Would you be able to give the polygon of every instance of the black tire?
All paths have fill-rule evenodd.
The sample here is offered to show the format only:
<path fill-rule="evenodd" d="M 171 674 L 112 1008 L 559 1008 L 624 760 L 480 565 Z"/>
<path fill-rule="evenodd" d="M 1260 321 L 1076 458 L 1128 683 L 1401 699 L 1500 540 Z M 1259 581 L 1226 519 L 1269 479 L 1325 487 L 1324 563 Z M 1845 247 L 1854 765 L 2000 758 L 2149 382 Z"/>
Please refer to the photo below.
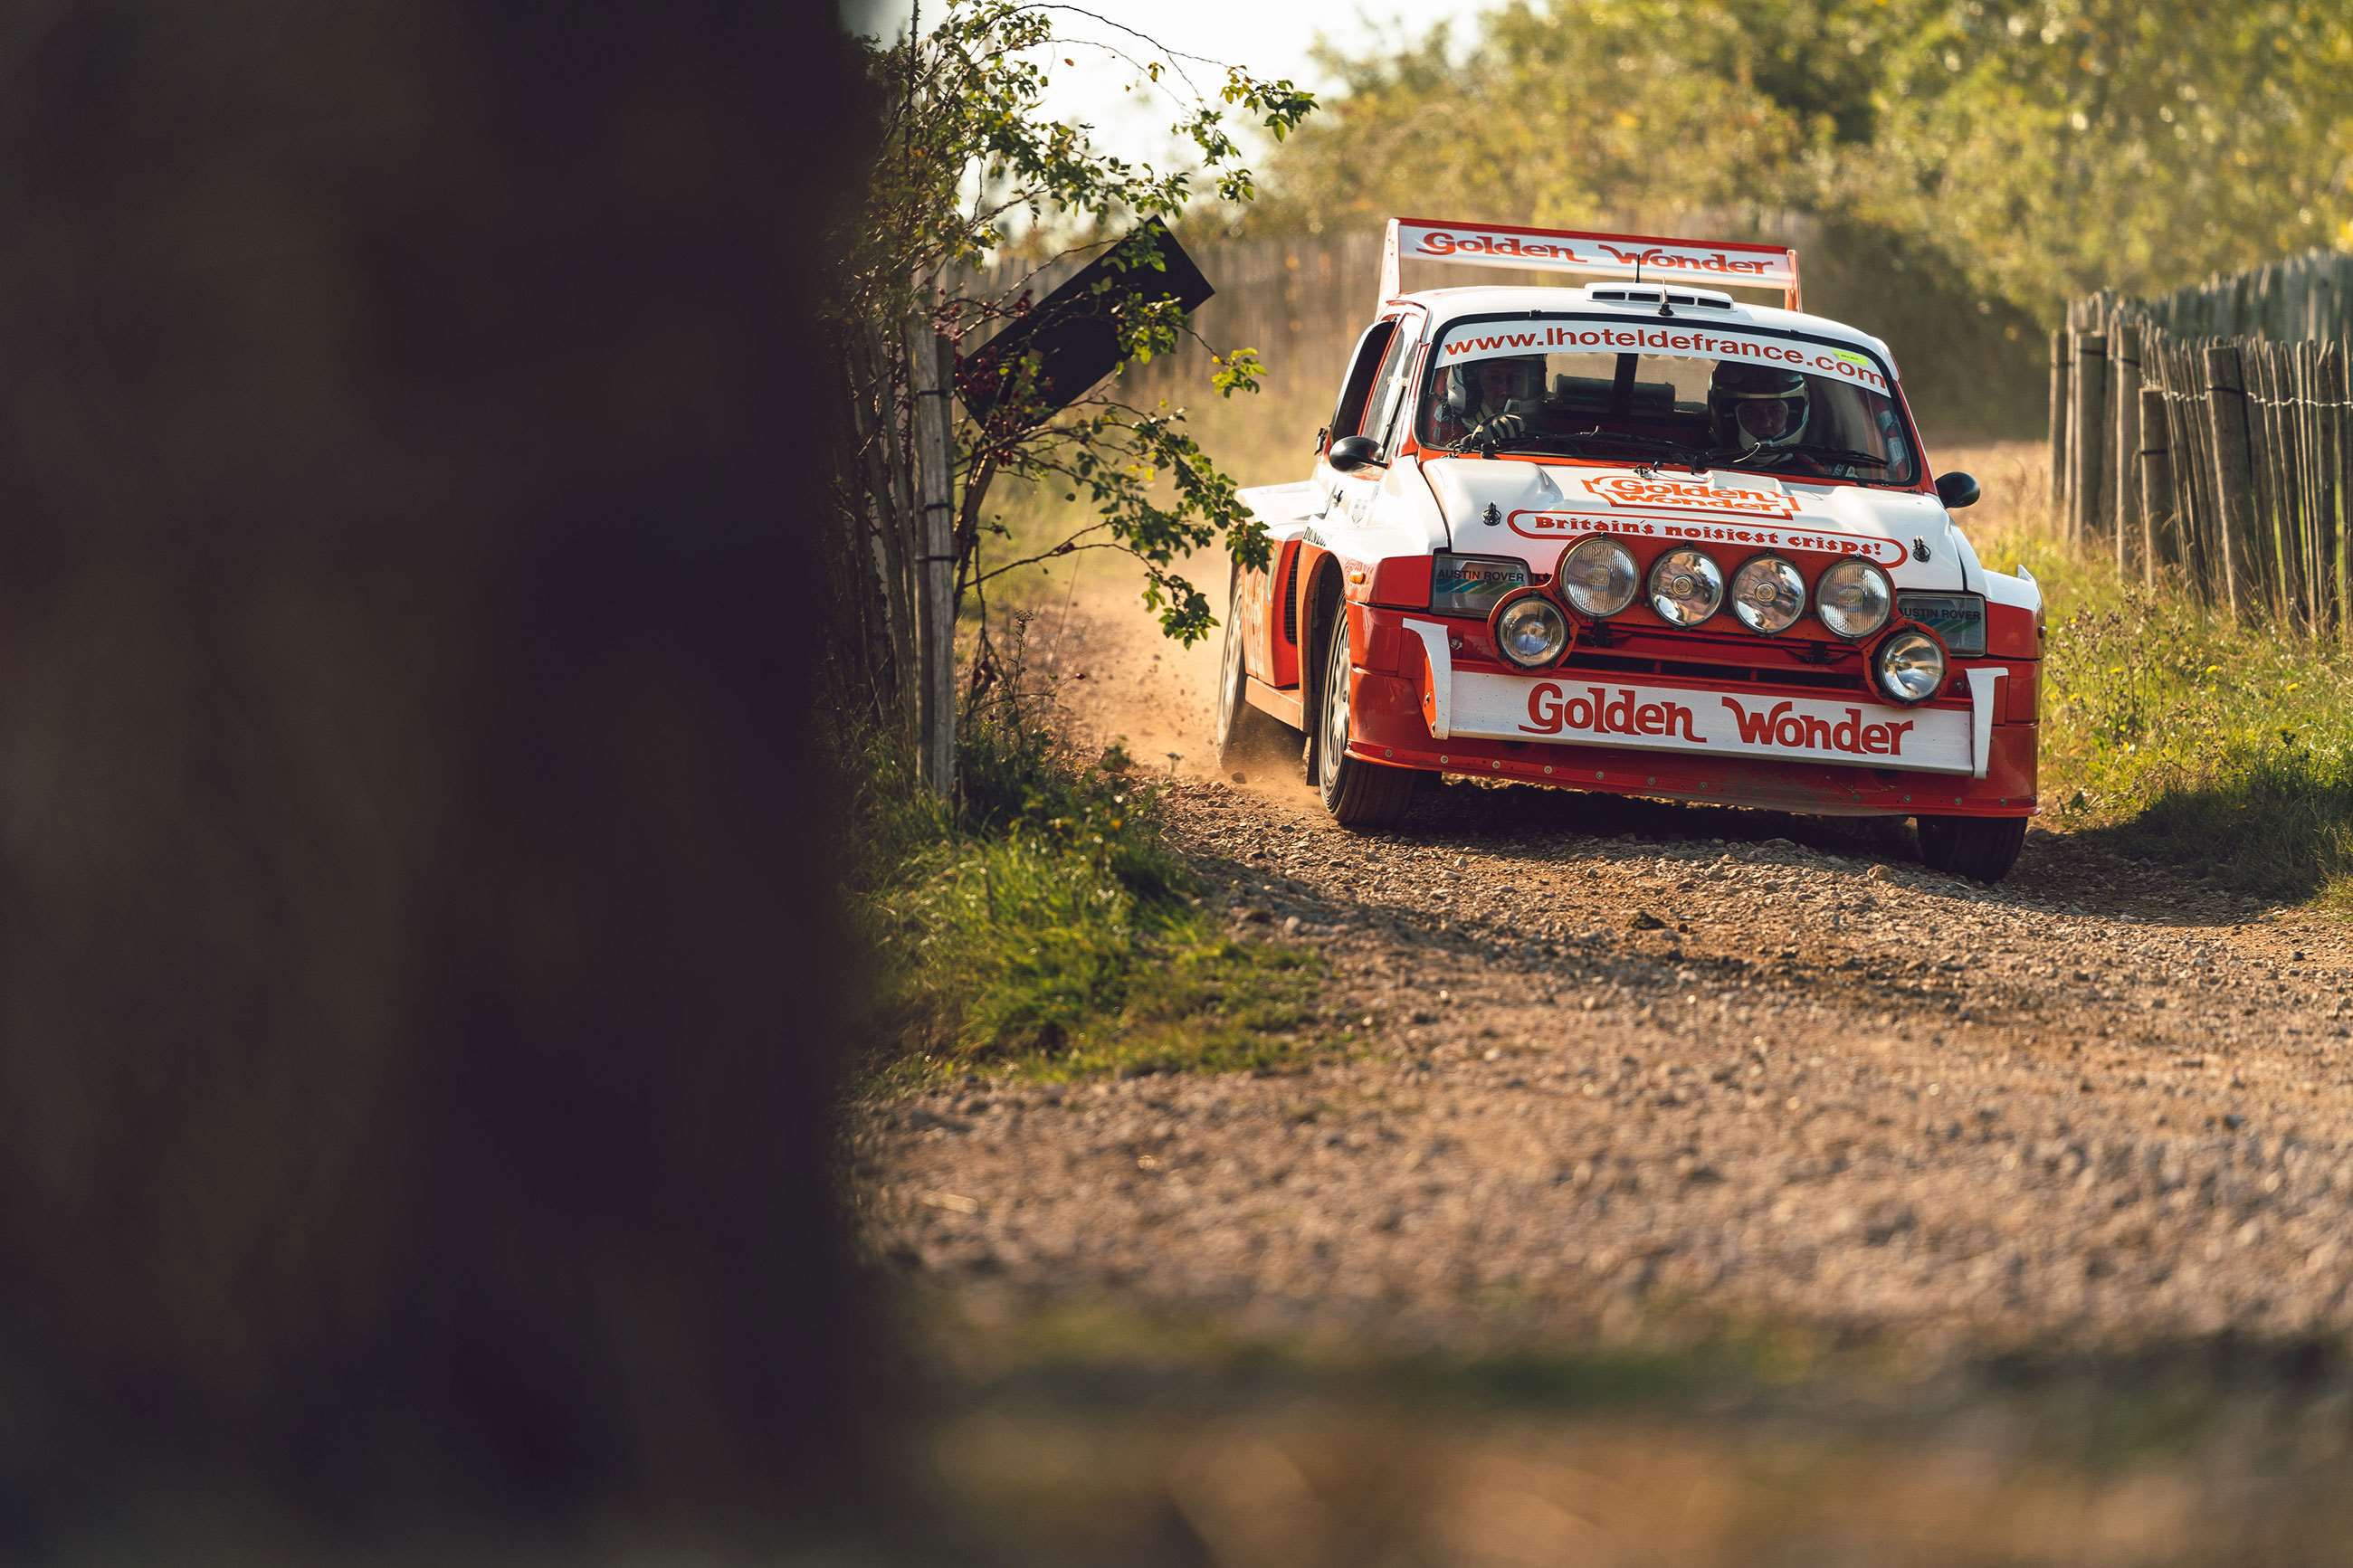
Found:
<path fill-rule="evenodd" d="M 1978 818 L 1923 816 L 1915 819 L 1922 860 L 1933 869 L 1989 884 L 2002 880 L 2020 858 L 2029 824 L 2025 817 Z"/>
<path fill-rule="evenodd" d="M 1303 742 L 1298 731 L 1249 702 L 1246 695 L 1247 677 L 1243 640 L 1239 625 L 1239 595 L 1242 585 L 1239 563 L 1233 569 L 1221 653 L 1219 685 L 1213 738 L 1220 768 L 1231 771 L 1256 758 L 1288 755 L 1295 763 Z"/>
<path fill-rule="evenodd" d="M 1377 765 L 1347 754 L 1346 744 L 1351 730 L 1348 698 L 1351 653 L 1345 606 L 1335 606 L 1324 670 L 1324 692 L 1315 740 L 1315 778 L 1324 807 L 1340 826 L 1353 829 L 1377 829 L 1396 824 L 1410 806 L 1417 789 L 1417 774 L 1411 770 Z"/>

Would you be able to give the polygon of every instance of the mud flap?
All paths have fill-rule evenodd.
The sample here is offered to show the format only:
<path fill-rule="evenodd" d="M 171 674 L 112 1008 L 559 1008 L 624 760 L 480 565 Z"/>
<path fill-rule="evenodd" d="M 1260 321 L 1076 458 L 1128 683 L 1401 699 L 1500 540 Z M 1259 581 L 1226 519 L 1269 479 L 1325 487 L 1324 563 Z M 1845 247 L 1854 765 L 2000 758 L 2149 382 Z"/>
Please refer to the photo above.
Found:
<path fill-rule="evenodd" d="M 1402 622 L 1404 628 L 1419 640 L 1425 654 L 1425 687 L 1422 699 L 1424 717 L 1433 740 L 1450 739 L 1452 677 L 1448 628 L 1437 623 L 1407 618 Z"/>
<path fill-rule="evenodd" d="M 1992 731 L 2000 683 L 2009 672 L 2004 668 L 1970 668 L 1966 671 L 1970 690 L 1972 705 L 1971 754 L 1974 778 L 1981 780 L 1988 776 L 1990 757 Z"/>

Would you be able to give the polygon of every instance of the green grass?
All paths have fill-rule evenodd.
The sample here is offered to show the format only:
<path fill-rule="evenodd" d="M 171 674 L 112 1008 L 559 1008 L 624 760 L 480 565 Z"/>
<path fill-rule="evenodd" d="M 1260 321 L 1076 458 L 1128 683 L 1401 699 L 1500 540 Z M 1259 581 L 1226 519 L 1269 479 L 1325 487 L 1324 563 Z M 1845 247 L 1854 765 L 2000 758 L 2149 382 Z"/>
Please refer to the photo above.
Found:
<path fill-rule="evenodd" d="M 963 799 L 953 812 L 932 805 L 877 760 L 858 811 L 860 900 L 884 964 L 873 1034 L 892 1043 L 881 1067 L 892 1082 L 913 1083 L 972 1070 L 1046 1079 L 1158 1072 L 1286 1069 L 1327 1047 L 1317 1023 L 1323 965 L 1300 949 L 1236 939 L 1201 899 L 1187 865 L 1167 842 L 1156 788 L 1116 755 L 1083 758 L 1028 705 L 1000 702 L 966 725 L 960 750 Z"/>
<path fill-rule="evenodd" d="M 2171 588 L 2148 589 L 2123 581 L 2111 565 L 2069 549 L 2042 530 L 2022 529 L 2003 538 L 1989 562 L 2017 552 L 2042 582 L 2051 609 L 2042 694 L 2042 796 L 2054 824 L 2091 834 L 2123 852 L 2181 866 L 2245 893 L 2353 915 L 2353 649 L 2260 626 L 2241 626 Z"/>

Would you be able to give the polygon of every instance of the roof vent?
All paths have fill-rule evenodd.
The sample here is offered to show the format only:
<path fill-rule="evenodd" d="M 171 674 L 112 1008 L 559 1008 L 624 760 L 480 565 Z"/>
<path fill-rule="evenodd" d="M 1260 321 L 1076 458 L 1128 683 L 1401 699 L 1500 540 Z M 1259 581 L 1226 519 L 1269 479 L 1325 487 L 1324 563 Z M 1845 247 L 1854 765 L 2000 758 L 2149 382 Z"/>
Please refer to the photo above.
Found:
<path fill-rule="evenodd" d="M 1589 288 L 1588 297 L 1595 301 L 1653 306 L 1662 304 L 1725 310 L 1731 309 L 1735 301 L 1727 295 L 1715 291 L 1694 291 L 1644 288 Z"/>

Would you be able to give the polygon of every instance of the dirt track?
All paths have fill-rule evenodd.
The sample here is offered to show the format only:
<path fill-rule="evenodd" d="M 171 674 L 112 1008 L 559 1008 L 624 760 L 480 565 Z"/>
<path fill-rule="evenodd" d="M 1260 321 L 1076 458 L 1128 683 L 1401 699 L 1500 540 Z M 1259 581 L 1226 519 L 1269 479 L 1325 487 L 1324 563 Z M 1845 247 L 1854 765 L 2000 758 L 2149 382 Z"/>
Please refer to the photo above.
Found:
<path fill-rule="evenodd" d="M 1183 752 L 1171 802 L 1181 841 L 1248 931 L 1319 949 L 1332 965 L 1333 1017 L 1355 1029 L 1355 1055 L 1300 1076 L 1155 1079 L 1055 1089 L 971 1086 L 869 1108 L 855 1138 L 873 1242 L 931 1280 L 1211 1312 L 1242 1329 L 1322 1327 L 1453 1345 L 1555 1330 L 1630 1338 L 1674 1315 L 1898 1331 L 1911 1347 L 2125 1339 L 2224 1327 L 2284 1333 L 2353 1326 L 2353 945 L 2341 924 L 2265 910 L 2038 829 L 2010 882 L 1992 891 L 1926 872 L 1903 830 L 1460 784 L 1428 793 L 1399 831 L 1367 838 L 1332 826 L 1288 761 L 1269 759 L 1243 787 L 1191 773 L 1208 750 L 1210 653 L 1179 656 L 1124 617 L 1080 612 L 1040 629 L 1081 710 L 1148 764 Z"/>

